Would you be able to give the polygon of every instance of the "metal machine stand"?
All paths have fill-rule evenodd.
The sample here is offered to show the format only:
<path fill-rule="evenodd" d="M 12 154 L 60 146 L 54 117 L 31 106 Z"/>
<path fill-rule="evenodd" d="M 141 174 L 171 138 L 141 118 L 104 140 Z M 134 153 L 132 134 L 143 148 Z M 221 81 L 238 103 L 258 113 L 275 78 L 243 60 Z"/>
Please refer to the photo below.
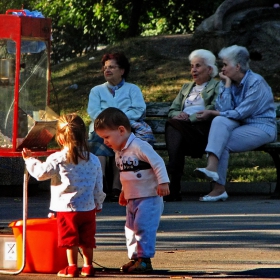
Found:
<path fill-rule="evenodd" d="M 22 253 L 22 265 L 20 269 L 16 271 L 14 271 L 0 270 L 0 274 L 3 274 L 16 275 L 22 272 L 25 266 L 26 260 L 26 224 L 28 208 L 28 179 L 29 175 L 27 170 L 25 166 L 23 182 L 23 237 L 22 246 L 23 244 Z"/>

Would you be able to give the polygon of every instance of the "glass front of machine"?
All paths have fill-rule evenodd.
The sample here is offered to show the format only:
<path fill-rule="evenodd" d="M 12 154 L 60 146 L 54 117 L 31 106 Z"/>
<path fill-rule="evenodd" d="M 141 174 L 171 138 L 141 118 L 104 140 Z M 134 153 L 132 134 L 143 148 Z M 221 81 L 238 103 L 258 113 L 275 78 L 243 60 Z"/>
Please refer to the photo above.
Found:
<path fill-rule="evenodd" d="M 15 77 L 16 61 L 16 42 L 2 38 L 0 41 L 0 127 L 0 148 L 11 148 L 13 135 L 16 133 L 17 140 L 16 141 L 17 148 L 21 146 L 23 142 L 32 128 L 34 133 L 34 124 L 41 124 L 41 128 L 36 127 L 37 133 L 33 137 L 39 134 L 38 130 L 42 131 L 42 125 L 44 121 L 50 121 L 50 116 L 46 110 L 47 106 L 49 67 L 47 48 L 45 41 L 23 40 L 21 43 L 21 48 L 19 68 L 20 68 L 18 82 L 18 104 L 16 104 L 15 92 L 16 81 Z M 14 118 L 15 114 L 14 110 L 17 110 L 17 129 L 14 129 Z M 53 130 L 54 123 L 47 122 L 47 129 Z M 35 148 L 40 149 L 42 146 L 40 141 Z"/>
<path fill-rule="evenodd" d="M 12 136 L 13 118 L 14 104 L 15 70 L 15 54 L 9 54 L 7 48 L 7 40 L 2 39 L 0 42 L 0 120 L 1 118 L 0 125 L 0 148 L 12 148 Z"/>

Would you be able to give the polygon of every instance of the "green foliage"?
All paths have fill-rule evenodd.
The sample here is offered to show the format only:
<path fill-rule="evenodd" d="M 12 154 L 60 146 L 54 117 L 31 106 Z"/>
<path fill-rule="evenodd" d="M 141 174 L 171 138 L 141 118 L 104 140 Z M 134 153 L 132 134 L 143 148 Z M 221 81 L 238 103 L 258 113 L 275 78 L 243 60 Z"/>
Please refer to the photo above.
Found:
<path fill-rule="evenodd" d="M 241 153 L 231 154 L 229 161 L 228 171 L 227 176 L 227 182 L 272 182 L 276 181 L 276 174 L 274 164 L 272 159 L 270 155 L 264 152 L 245 152 Z M 194 159 L 186 156 L 186 163 L 184 169 L 183 181 L 193 182 L 201 182 L 206 181 L 196 177 L 194 173 L 194 169 L 198 167 L 205 167 L 207 160 L 205 155 L 200 159 Z M 168 157 L 167 152 L 162 152 L 161 150 L 160 154 L 167 163 Z"/>
<path fill-rule="evenodd" d="M 170 0 L 168 3 L 167 8 L 162 11 L 160 15 L 165 17 L 167 20 L 167 28 L 168 32 L 174 34 L 181 34 L 193 32 L 198 25 L 202 22 L 202 20 L 210 16 L 215 12 L 217 8 L 223 1 L 203 1 L 205 0 L 188 1 Z"/>
<path fill-rule="evenodd" d="M 4 14 L 7 9 L 21 9 L 23 3 L 25 9 L 34 10 L 39 10 L 43 15 L 52 19 L 53 27 L 53 45 L 52 62 L 55 64 L 67 59 L 79 56 L 91 49 L 96 49 L 99 44 L 111 44 L 122 40 L 131 36 L 145 36 L 165 34 L 181 34 L 193 32 L 203 19 L 213 14 L 218 6 L 224 1 L 220 0 L 213 1 L 203 0 L 190 1 L 174 0 L 67 0 L 33 0 L 29 1 L 9 0 L 3 0 L 0 4 L 0 9 Z"/>
<path fill-rule="evenodd" d="M 62 1 L 58 0 L 54 1 L 47 0 L 43 0 L 35 7 L 42 11 L 44 15 L 50 17 L 53 23 L 53 54 L 52 58 L 54 63 L 58 63 L 59 61 L 78 56 L 90 49 L 96 49 L 98 44 L 106 44 L 113 41 L 117 38 L 121 37 L 122 33 L 127 29 L 127 25 L 117 7 L 113 5 L 114 1 L 92 1 L 72 0 Z"/>
<path fill-rule="evenodd" d="M 214 1 L 200 0 L 192 1 L 170 0 L 77 0 L 42 0 L 36 4 L 35 8 L 39 10 L 46 16 L 52 18 L 53 24 L 53 52 L 52 59 L 55 64 L 68 58 L 79 56 L 90 49 L 96 49 L 99 44 L 111 44 L 131 36 L 146 36 L 164 34 L 181 34 L 193 32 L 195 28 L 205 18 L 213 14 L 222 1 Z"/>
<path fill-rule="evenodd" d="M 33 10 L 33 7 L 37 4 L 35 3 L 39 1 L 33 0 L 1 0 L 0 3 L 0 12 L 1 14 L 5 14 L 7 10 L 21 10 L 23 6 L 24 9 Z"/>

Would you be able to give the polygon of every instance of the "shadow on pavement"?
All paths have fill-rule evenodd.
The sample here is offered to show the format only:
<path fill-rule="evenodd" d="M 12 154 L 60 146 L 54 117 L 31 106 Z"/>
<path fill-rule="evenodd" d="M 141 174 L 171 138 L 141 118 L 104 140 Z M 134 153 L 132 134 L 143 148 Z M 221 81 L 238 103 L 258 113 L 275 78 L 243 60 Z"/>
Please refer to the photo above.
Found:
<path fill-rule="evenodd" d="M 272 278 L 279 279 L 280 277 L 280 268 L 257 268 L 259 269 L 247 270 L 248 271 L 235 272 L 228 275 L 230 275 L 235 277 L 246 278 L 252 278 L 256 277 L 261 278 Z"/>

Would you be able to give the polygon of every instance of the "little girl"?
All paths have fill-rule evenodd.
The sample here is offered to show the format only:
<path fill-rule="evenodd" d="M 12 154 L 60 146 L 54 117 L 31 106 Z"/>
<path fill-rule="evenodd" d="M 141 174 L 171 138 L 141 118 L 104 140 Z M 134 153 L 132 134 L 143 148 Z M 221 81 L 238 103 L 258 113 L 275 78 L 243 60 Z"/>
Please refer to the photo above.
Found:
<path fill-rule="evenodd" d="M 82 247 L 84 264 L 81 273 L 82 276 L 94 276 L 94 269 L 92 265 L 93 255 L 93 248 L 95 248 L 96 217 L 96 212 L 100 212 L 106 195 L 103 191 L 101 166 L 97 157 L 89 152 L 87 144 L 86 133 L 86 128 L 82 119 L 77 114 L 68 114 L 58 119 L 56 138 L 58 144 L 62 147 L 61 151 L 56 152 L 48 157 L 44 163 L 32 157 L 31 151 L 23 148 L 22 155 L 29 173 L 38 180 L 46 180 L 51 178 L 51 195 L 50 210 L 57 212 L 58 238 L 58 247 L 67 247 L 67 251 L 68 266 L 57 273 L 59 277 L 79 277 L 79 270 L 77 266 L 78 252 L 79 247 Z"/>

